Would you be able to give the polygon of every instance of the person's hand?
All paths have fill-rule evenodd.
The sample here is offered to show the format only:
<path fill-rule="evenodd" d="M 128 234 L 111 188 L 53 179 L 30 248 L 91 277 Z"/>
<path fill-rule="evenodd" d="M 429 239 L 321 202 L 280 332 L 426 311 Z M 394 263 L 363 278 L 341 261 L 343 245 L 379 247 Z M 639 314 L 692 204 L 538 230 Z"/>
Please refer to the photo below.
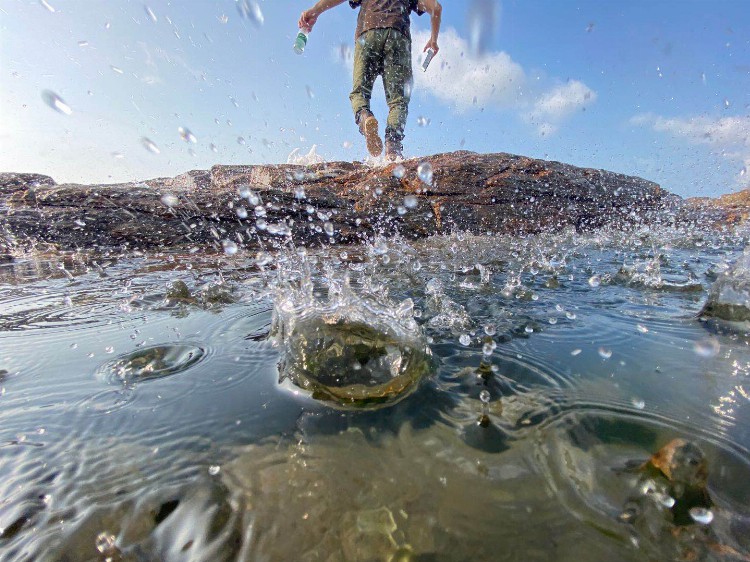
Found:
<path fill-rule="evenodd" d="M 314 10 L 310 9 L 302 12 L 297 26 L 301 29 L 306 28 L 311 30 L 315 24 L 320 14 L 316 13 Z"/>
<path fill-rule="evenodd" d="M 439 47 L 437 43 L 437 40 L 435 39 L 430 38 L 426 44 L 423 50 L 423 52 L 425 52 L 429 49 L 433 49 L 435 55 L 439 51 Z"/>

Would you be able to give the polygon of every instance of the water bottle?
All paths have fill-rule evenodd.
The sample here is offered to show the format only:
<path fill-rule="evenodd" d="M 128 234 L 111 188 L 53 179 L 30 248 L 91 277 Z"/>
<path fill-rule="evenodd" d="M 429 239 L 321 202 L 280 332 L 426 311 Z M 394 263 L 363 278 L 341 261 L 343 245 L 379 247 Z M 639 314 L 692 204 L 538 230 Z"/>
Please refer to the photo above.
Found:
<path fill-rule="evenodd" d="M 422 67 L 425 73 L 431 61 L 435 55 L 435 51 L 431 48 L 427 49 L 427 54 L 423 62 Z"/>
<path fill-rule="evenodd" d="M 295 40 L 293 47 L 295 54 L 302 54 L 305 48 L 308 39 L 308 35 L 310 32 L 310 28 L 300 28 Z"/>

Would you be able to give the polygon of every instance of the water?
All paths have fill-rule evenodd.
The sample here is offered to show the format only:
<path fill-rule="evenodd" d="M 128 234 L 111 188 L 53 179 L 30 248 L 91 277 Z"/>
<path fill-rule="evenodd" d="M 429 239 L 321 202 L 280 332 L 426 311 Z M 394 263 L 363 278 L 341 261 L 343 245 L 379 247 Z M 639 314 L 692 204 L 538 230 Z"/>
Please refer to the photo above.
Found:
<path fill-rule="evenodd" d="M 253 253 L 228 240 L 222 256 L 166 254 L 144 256 L 28 255 L 0 269 L 0 560 L 355 560 L 672 560 L 676 559 L 733 560 L 750 555 L 750 352 L 745 324 L 697 318 L 713 283 L 744 250 L 746 237 L 646 230 L 630 234 L 536 236 L 523 239 L 454 235 L 413 242 L 379 239 L 371 246 Z M 411 354 L 418 368 L 392 400 L 355 407 L 313 395 L 297 371 L 316 377 L 383 374 Z M 677 437 L 690 441 L 706 464 L 711 505 L 686 504 L 678 488 L 643 463 Z M 315 341 L 350 342 L 321 357 L 326 367 L 306 361 Z M 679 507 L 685 511 L 679 526 L 668 522 Z M 375 339 L 391 351 L 373 353 Z M 292 337 L 280 339 L 274 324 Z"/>

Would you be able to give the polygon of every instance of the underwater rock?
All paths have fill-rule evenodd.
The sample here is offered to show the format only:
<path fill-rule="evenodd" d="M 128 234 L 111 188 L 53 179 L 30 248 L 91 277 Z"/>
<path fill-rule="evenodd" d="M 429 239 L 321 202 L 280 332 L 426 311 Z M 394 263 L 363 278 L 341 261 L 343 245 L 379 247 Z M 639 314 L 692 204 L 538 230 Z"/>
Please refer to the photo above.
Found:
<path fill-rule="evenodd" d="M 747 249 L 733 266 L 726 272 L 720 275 L 710 288 L 707 300 L 699 316 L 717 318 L 722 320 L 744 322 L 750 320 L 750 254 Z"/>
<path fill-rule="evenodd" d="M 364 291 L 356 292 L 345 282 L 338 290 L 330 291 L 326 301 L 314 296 L 311 284 L 303 284 L 299 291 L 287 286 L 278 290 L 275 300 L 271 337 L 282 353 L 279 367 L 280 381 L 289 380 L 298 387 L 310 392 L 313 398 L 348 408 L 371 408 L 395 402 L 407 396 L 434 367 L 432 353 L 420 328 L 413 318 L 410 299 L 398 306 L 384 298 Z"/>
<path fill-rule="evenodd" d="M 654 213 L 664 209 L 674 197 L 654 183 L 635 177 L 503 153 L 484 154 L 462 151 L 434 155 L 379 167 L 347 162 L 327 162 L 308 166 L 292 165 L 213 166 L 210 171 L 196 169 L 172 178 L 158 178 L 142 182 L 105 185 L 55 184 L 51 178 L 34 174 L 0 174 L 0 254 L 11 254 L 47 246 L 61 250 L 120 251 L 178 249 L 233 254 L 240 250 L 282 245 L 291 236 L 297 245 L 314 245 L 327 242 L 352 243 L 398 232 L 409 239 L 460 230 L 515 235 L 573 228 L 584 230 L 656 221 Z M 417 172 L 419 165 L 429 163 L 434 171 L 431 178 Z"/>

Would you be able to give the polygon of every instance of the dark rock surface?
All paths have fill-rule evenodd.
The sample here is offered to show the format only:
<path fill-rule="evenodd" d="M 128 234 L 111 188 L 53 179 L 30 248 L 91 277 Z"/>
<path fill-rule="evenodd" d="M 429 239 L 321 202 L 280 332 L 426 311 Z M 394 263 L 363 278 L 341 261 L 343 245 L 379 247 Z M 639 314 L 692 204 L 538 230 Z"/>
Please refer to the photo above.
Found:
<path fill-rule="evenodd" d="M 223 241 L 230 240 L 247 249 L 284 241 L 290 232 L 298 244 L 316 244 L 330 240 L 325 231 L 333 225 L 335 242 L 352 243 L 371 238 L 376 233 L 391 234 L 397 231 L 409 239 L 458 230 L 516 235 L 574 227 L 580 231 L 647 221 L 650 214 L 674 203 L 674 197 L 654 183 L 636 177 L 507 154 L 480 154 L 462 151 L 403 161 L 404 175 L 399 179 L 394 174 L 397 163 L 375 169 L 360 163 L 332 162 L 309 166 L 283 165 L 213 166 L 210 171 L 194 170 L 173 178 L 160 178 L 137 183 L 106 185 L 55 184 L 51 178 L 33 174 L 0 174 L 0 255 L 33 249 L 113 251 L 168 249 L 222 250 Z M 434 179 L 429 186 L 419 179 L 417 169 L 422 162 L 430 162 Z"/>

